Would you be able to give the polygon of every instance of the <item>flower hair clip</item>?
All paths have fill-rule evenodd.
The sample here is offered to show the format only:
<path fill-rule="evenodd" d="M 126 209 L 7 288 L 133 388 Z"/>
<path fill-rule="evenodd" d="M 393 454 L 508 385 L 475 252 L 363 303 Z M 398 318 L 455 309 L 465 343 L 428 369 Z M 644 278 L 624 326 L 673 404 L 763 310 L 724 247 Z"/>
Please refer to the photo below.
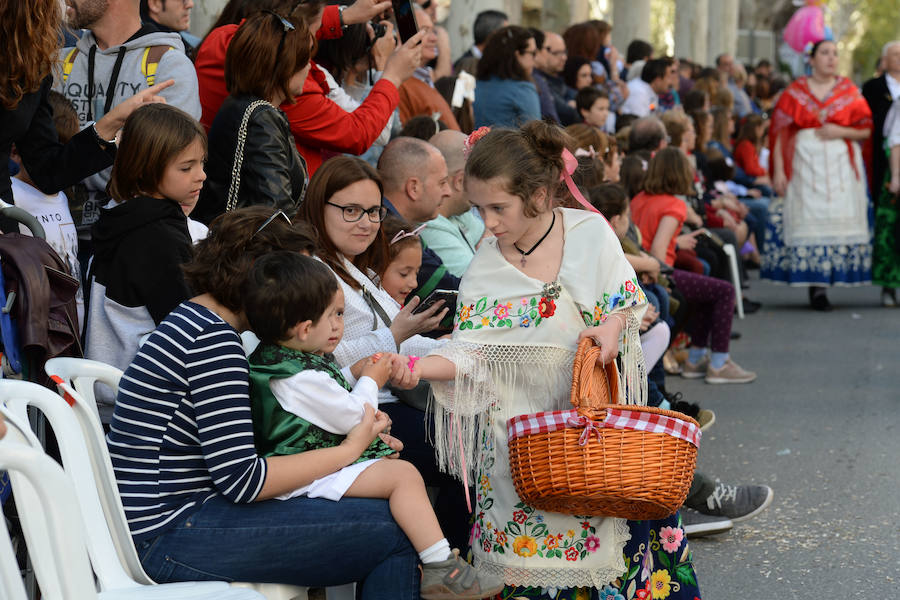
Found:
<path fill-rule="evenodd" d="M 482 126 L 473 131 L 467 138 L 464 144 L 464 155 L 467 160 L 473 149 L 475 144 L 491 131 L 490 127 L 486 126 Z"/>
<path fill-rule="evenodd" d="M 407 233 L 405 230 L 400 230 L 391 240 L 389 244 L 392 245 L 400 241 L 405 238 L 410 237 L 419 237 L 419 233 L 426 227 L 427 223 L 424 223 Z"/>

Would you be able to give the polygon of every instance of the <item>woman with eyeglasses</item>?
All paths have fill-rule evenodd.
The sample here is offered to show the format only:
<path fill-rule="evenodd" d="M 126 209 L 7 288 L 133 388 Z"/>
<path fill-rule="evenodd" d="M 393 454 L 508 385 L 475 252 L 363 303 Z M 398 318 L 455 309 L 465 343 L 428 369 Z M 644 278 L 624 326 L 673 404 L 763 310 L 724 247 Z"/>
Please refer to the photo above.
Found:
<path fill-rule="evenodd" d="M 439 303 L 417 314 L 413 312 L 418 303 L 414 300 L 402 308 L 378 285 L 376 273 L 381 272 L 389 259 L 388 244 L 381 229 L 381 223 L 389 210 L 382 204 L 383 186 L 378 172 L 362 159 L 341 156 L 326 161 L 313 177 L 305 200 L 296 217 L 310 224 L 320 235 L 320 248 L 317 256 L 334 271 L 340 281 L 345 298 L 345 335 L 334 353 L 339 364 L 345 366 L 378 352 L 398 352 L 417 356 L 425 354 L 443 342 L 417 335 L 436 329 L 448 310 Z M 397 401 L 388 390 L 381 390 L 380 402 Z"/>
<path fill-rule="evenodd" d="M 248 363 L 239 333 L 249 329 L 242 291 L 255 260 L 276 250 L 312 254 L 314 232 L 300 224 L 292 224 L 283 211 L 257 206 L 231 211 L 212 222 L 208 237 L 198 244 L 193 260 L 185 266 L 185 276 L 196 295 L 178 305 L 148 338 L 122 377 L 108 442 L 125 511 L 142 565 L 154 582 L 211 580 L 265 582 L 320 587 L 358 582 L 359 597 L 366 600 L 418 600 L 419 582 L 416 552 L 391 515 L 386 501 L 346 497 L 338 503 L 324 498 L 299 497 L 282 501 L 274 498 L 354 462 L 374 439 L 375 414 L 369 413 L 339 446 L 283 456 L 261 457 L 255 449 L 249 394 Z M 403 448 L 393 437 L 382 436 L 397 451 Z"/>
<path fill-rule="evenodd" d="M 532 77 L 537 49 L 533 35 L 528 29 L 517 26 L 506 26 L 496 31 L 488 38 L 481 58 L 478 63 L 474 107 L 475 126 L 518 127 L 527 122 L 541 118 L 540 100 Z"/>
<path fill-rule="evenodd" d="M 207 224 L 218 215 L 236 208 L 261 204 L 280 208 L 292 214 L 301 202 L 308 178 L 306 164 L 296 149 L 287 118 L 278 106 L 290 102 L 301 92 L 309 70 L 313 39 L 303 21 L 296 18 L 285 18 L 272 11 L 262 11 L 247 19 L 238 30 L 228 48 L 225 63 L 225 81 L 230 94 L 219 110 L 209 132 L 208 178 L 194 214 L 195 218 Z"/>
<path fill-rule="evenodd" d="M 382 202 L 383 188 L 379 172 L 359 158 L 341 156 L 327 160 L 312 178 L 306 198 L 294 220 L 303 220 L 319 232 L 318 257 L 336 273 L 345 298 L 344 335 L 334 352 L 337 362 L 343 367 L 380 352 L 396 352 L 411 356 L 424 356 L 446 342 L 420 335 L 436 329 L 449 310 L 441 300 L 418 313 L 419 300 L 415 297 L 402 307 L 379 285 L 376 274 L 382 272 L 390 260 L 389 245 L 380 224 L 389 212 Z M 468 543 L 468 517 L 460 484 L 452 477 L 439 471 L 435 461 L 434 448 L 426 437 L 424 406 L 419 405 L 428 389 L 417 388 L 399 398 L 397 388 L 382 388 L 379 393 L 379 410 L 388 414 L 392 421 L 392 434 L 404 443 L 403 457 L 418 468 L 427 485 L 439 489 L 435 507 L 439 521 L 452 547 L 465 548 Z"/>

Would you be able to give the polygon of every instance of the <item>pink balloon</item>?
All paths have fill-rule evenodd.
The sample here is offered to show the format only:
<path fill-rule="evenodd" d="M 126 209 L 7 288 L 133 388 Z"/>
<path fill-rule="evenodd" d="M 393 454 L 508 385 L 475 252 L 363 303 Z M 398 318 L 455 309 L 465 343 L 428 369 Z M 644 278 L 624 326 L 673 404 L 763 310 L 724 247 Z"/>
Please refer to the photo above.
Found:
<path fill-rule="evenodd" d="M 819 41 L 825 37 L 824 11 L 818 6 L 804 6 L 796 11 L 789 21 L 784 31 L 784 41 L 794 50 L 802 53 L 807 43 Z"/>

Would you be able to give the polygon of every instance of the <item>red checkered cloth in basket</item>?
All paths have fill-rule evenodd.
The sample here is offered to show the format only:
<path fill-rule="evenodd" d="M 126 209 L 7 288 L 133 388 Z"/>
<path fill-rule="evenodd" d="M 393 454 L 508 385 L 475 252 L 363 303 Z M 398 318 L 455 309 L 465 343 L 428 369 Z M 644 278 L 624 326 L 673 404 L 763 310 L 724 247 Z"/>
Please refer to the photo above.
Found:
<path fill-rule="evenodd" d="M 583 445 L 587 442 L 592 432 L 599 436 L 598 428 L 627 429 L 667 434 L 690 443 L 698 447 L 701 435 L 699 427 L 687 421 L 667 416 L 622 408 L 608 408 L 606 418 L 601 422 L 593 422 L 578 414 L 577 410 L 549 411 L 517 416 L 508 420 L 508 440 L 511 441 L 521 436 L 539 433 L 547 433 L 565 428 L 580 428 L 584 430 L 579 443 Z"/>

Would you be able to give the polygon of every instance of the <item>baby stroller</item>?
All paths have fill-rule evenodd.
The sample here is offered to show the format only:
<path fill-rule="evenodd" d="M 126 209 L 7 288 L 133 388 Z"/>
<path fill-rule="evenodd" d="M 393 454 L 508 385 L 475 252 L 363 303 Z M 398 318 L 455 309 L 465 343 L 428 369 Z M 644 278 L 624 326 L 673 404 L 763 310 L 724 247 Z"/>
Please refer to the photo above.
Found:
<path fill-rule="evenodd" d="M 80 283 L 69 274 L 66 264 L 46 242 L 44 229 L 35 217 L 20 208 L 0 202 L 0 222 L 8 229 L 8 225 L 24 224 L 31 232 L 32 237 L 16 232 L 0 235 L 0 378 L 13 378 L 22 379 L 53 387 L 43 368 L 47 359 L 57 356 L 82 356 L 75 296 Z M 8 501 L 9 483 L 5 473 L 0 473 L 0 502 L 4 515 L 11 520 L 10 533 L 21 541 L 16 512 Z M 55 443 L 51 438 L 48 443 L 43 417 L 33 419 L 32 426 L 41 442 L 53 454 Z M 34 578 L 29 564 L 25 563 L 24 575 L 29 596 L 35 598 Z"/>

